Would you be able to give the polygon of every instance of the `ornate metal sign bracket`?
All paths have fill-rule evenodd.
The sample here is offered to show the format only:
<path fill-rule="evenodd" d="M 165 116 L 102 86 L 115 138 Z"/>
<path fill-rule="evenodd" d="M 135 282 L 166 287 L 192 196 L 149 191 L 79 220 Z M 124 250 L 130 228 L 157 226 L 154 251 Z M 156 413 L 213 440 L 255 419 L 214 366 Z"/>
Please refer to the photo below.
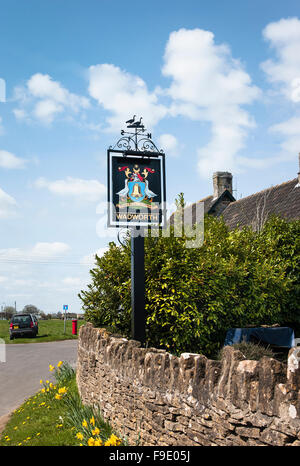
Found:
<path fill-rule="evenodd" d="M 112 150 L 118 149 L 122 151 L 125 158 L 128 155 L 135 155 L 145 157 L 156 157 L 163 153 L 163 151 L 158 149 L 154 142 L 152 141 L 152 137 L 151 133 L 147 133 L 145 127 L 142 123 L 142 117 L 138 120 L 136 120 L 136 115 L 134 115 L 132 119 L 126 121 L 127 129 L 132 129 L 132 131 L 121 130 L 121 137 L 114 146 L 110 146 L 111 151 Z"/>

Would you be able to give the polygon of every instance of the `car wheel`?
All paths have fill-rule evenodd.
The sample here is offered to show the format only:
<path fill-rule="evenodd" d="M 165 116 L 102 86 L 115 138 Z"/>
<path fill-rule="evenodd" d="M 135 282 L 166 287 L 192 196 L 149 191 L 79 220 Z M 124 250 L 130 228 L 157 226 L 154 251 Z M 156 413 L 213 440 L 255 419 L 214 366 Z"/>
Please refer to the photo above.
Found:
<path fill-rule="evenodd" d="M 9 339 L 10 337 L 10 340 L 12 340 L 14 339 L 13 335 L 10 335 Z"/>

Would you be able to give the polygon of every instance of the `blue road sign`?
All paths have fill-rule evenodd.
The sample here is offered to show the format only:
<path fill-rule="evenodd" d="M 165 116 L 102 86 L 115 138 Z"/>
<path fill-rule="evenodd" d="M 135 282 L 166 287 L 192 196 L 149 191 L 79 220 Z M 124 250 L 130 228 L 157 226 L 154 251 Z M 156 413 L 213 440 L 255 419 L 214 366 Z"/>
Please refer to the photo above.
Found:
<path fill-rule="evenodd" d="M 68 310 L 68 305 L 63 305 L 63 310 Z"/>

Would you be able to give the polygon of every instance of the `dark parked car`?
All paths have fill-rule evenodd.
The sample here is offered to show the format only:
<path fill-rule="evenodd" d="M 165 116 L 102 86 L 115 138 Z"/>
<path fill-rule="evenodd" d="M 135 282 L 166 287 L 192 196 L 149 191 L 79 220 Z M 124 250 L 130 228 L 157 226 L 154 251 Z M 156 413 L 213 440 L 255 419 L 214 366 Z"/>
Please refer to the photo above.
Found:
<path fill-rule="evenodd" d="M 12 317 L 9 330 L 10 336 L 10 340 L 11 340 L 18 335 L 23 336 L 36 336 L 38 332 L 38 321 L 35 315 L 29 314 L 17 314 Z"/>

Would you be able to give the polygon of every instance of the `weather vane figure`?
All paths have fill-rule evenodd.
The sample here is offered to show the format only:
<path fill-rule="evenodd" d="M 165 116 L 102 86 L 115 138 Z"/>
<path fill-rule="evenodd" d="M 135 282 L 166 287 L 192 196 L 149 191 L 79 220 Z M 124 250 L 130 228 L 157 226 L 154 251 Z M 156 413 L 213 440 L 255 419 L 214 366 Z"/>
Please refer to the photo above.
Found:
<path fill-rule="evenodd" d="M 110 147 L 111 149 L 120 148 L 124 150 L 132 150 L 140 152 L 148 152 L 146 151 L 161 153 L 151 139 L 152 137 L 151 133 L 145 133 L 145 127 L 142 123 L 143 118 L 141 117 L 137 120 L 137 115 L 133 115 L 133 117 L 126 121 L 127 129 L 135 131 L 129 131 L 121 130 L 121 137 L 118 141 L 114 147 Z"/>

